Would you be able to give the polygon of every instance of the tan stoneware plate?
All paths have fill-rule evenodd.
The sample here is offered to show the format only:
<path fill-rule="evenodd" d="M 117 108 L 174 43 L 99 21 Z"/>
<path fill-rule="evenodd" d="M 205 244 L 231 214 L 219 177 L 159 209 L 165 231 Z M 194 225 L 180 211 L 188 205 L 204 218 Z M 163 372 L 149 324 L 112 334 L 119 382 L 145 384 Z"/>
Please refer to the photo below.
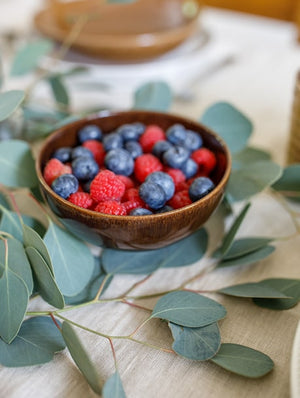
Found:
<path fill-rule="evenodd" d="M 187 16 L 183 11 L 184 4 L 188 0 L 139 0 L 131 3 L 117 4 L 109 4 L 102 0 L 86 0 L 72 1 L 64 3 L 57 0 L 50 0 L 46 9 L 42 10 L 35 15 L 34 22 L 37 29 L 45 35 L 59 42 L 63 42 L 73 29 L 78 33 L 72 33 L 72 47 L 84 53 L 97 57 L 118 60 L 139 60 L 152 58 L 162 54 L 176 47 L 196 31 L 198 24 L 198 16 L 200 8 L 198 4 L 198 0 L 194 0 L 195 10 Z M 77 20 L 81 28 L 74 28 Z"/>
<path fill-rule="evenodd" d="M 74 234 L 91 243 L 115 248 L 136 250 L 145 249 L 156 249 L 173 243 L 191 234 L 203 225 L 214 211 L 222 199 L 231 168 L 231 159 L 229 151 L 222 139 L 216 134 L 197 122 L 177 115 L 147 111 L 134 110 L 114 113 L 106 112 L 74 122 L 61 128 L 50 135 L 45 141 L 36 160 L 36 169 L 42 193 L 51 210 L 58 216 L 65 226 L 71 230 Z M 64 146 L 77 146 L 77 133 L 79 129 L 88 124 L 96 124 L 101 128 L 104 134 L 112 131 L 121 125 L 140 121 L 146 125 L 156 124 L 165 130 L 170 126 L 176 123 L 181 123 L 187 128 L 201 134 L 204 145 L 215 153 L 217 160 L 217 165 L 211 177 L 217 187 L 203 198 L 185 207 L 165 213 L 143 216 L 117 216 L 104 214 L 78 207 L 57 195 L 47 184 L 43 177 L 43 168 L 55 150 Z"/>

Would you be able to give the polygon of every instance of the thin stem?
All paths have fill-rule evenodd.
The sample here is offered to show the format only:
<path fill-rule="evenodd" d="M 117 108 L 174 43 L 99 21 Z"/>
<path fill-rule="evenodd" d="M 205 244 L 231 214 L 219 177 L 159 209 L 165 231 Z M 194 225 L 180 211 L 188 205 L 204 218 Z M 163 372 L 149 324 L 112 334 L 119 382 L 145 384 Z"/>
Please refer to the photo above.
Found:
<path fill-rule="evenodd" d="M 113 356 L 114 360 L 115 369 L 117 370 L 118 369 L 117 362 L 116 354 L 113 343 L 111 338 L 108 338 L 108 342 L 109 341 Z"/>
<path fill-rule="evenodd" d="M 148 275 L 139 281 L 133 284 L 122 296 L 122 297 L 126 297 L 130 293 L 136 288 L 144 283 L 152 277 L 153 273 L 152 273 Z"/>
<path fill-rule="evenodd" d="M 5 236 L 5 237 L 13 239 L 14 238 L 13 235 L 12 235 L 9 233 L 4 231 L 0 231 L 0 239 L 4 239 L 3 236 Z"/>
<path fill-rule="evenodd" d="M 292 209 L 291 210 L 283 196 L 277 192 L 273 190 L 272 192 L 274 197 L 281 205 L 286 211 L 289 215 L 292 222 L 297 232 L 297 234 L 300 234 L 300 225 L 294 217 L 294 213 Z"/>
<path fill-rule="evenodd" d="M 121 302 L 128 305 L 133 307 L 136 308 L 144 310 L 150 312 L 154 311 L 153 310 L 149 308 L 142 306 L 136 304 L 128 301 L 126 299 L 122 299 Z"/>
<path fill-rule="evenodd" d="M 175 352 L 173 350 L 157 346 L 153 344 L 147 342 L 141 341 L 137 339 L 133 338 L 131 336 L 127 338 L 129 340 L 142 345 L 159 350 L 165 352 L 175 354 Z"/>
<path fill-rule="evenodd" d="M 54 313 L 51 313 L 49 314 L 52 320 L 56 327 L 60 330 L 61 328 L 59 324 L 57 322 L 53 314 Z"/>
<path fill-rule="evenodd" d="M 151 318 L 149 317 L 143 321 L 128 337 L 130 338 L 138 332 Z"/>
<path fill-rule="evenodd" d="M 104 278 L 95 297 L 93 301 L 97 302 L 98 301 L 100 296 L 103 291 L 104 288 L 107 281 L 111 276 L 111 274 L 107 274 Z"/>

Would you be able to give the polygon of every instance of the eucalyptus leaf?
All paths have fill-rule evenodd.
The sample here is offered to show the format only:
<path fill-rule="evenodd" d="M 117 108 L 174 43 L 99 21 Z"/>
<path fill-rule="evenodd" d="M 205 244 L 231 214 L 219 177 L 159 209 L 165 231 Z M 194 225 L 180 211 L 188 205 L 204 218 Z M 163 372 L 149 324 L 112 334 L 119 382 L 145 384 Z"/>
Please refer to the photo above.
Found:
<path fill-rule="evenodd" d="M 272 299 L 276 298 L 285 299 L 289 297 L 275 289 L 260 282 L 252 283 L 246 283 L 229 286 L 218 290 L 218 292 L 227 295 L 237 297 L 260 298 L 270 298 Z"/>
<path fill-rule="evenodd" d="M 53 49 L 53 45 L 50 41 L 46 40 L 37 40 L 33 42 L 27 43 L 17 51 L 14 58 L 12 63 L 11 74 L 13 76 L 21 76 L 30 72 L 36 68 L 42 57 L 48 54 Z"/>
<path fill-rule="evenodd" d="M 5 195 L 0 192 L 0 213 L 2 207 L 8 210 L 10 210 L 10 204 L 7 199 Z M 1 231 L 1 227 L 0 229 Z"/>
<path fill-rule="evenodd" d="M 49 317 L 36 317 L 25 320 L 23 323 L 16 338 L 9 345 L 0 339 L 0 362 L 3 366 L 10 367 L 16 367 L 31 366 L 46 363 L 52 360 L 55 353 L 64 349 L 65 348 L 65 344 L 60 332 Z"/>
<path fill-rule="evenodd" d="M 103 387 L 102 396 L 104 398 L 126 398 L 126 396 L 122 383 L 122 382 L 119 374 L 117 370 L 113 375 L 108 378 Z"/>
<path fill-rule="evenodd" d="M 270 245 L 267 245 L 257 250 L 242 256 L 231 259 L 226 260 L 222 260 L 218 265 L 217 267 L 219 268 L 233 266 L 244 266 L 252 264 L 264 259 L 273 253 L 275 249 L 276 248 Z"/>
<path fill-rule="evenodd" d="M 227 102 L 217 102 L 211 106 L 205 111 L 200 120 L 203 124 L 215 131 L 224 139 L 232 153 L 238 152 L 245 148 L 249 138 L 253 130 L 253 126 L 250 120 L 236 108 Z"/>
<path fill-rule="evenodd" d="M 272 279 L 266 279 L 260 282 L 267 287 L 273 288 L 279 291 L 283 294 L 293 298 L 287 299 L 253 299 L 253 302 L 257 305 L 261 307 L 270 309 L 275 310 L 284 310 L 289 309 L 295 306 L 300 300 L 300 279 L 270 278 Z"/>
<path fill-rule="evenodd" d="M 63 309 L 64 305 L 64 299 L 47 264 L 39 252 L 34 248 L 29 246 L 26 248 L 26 252 L 32 267 L 35 277 L 37 284 L 37 289 L 39 293 L 43 298 L 47 302 L 57 308 Z"/>
<path fill-rule="evenodd" d="M 137 88 L 134 94 L 134 100 L 133 109 L 141 109 L 161 111 L 168 111 L 171 105 L 173 97 L 171 90 L 168 84 L 164 82 L 156 81 L 158 82 L 152 82 L 146 83 Z"/>
<path fill-rule="evenodd" d="M 226 313 L 226 309 L 222 305 L 215 301 L 204 296 L 192 292 L 182 291 L 177 291 L 166 294 L 158 300 L 153 310 L 150 318 L 160 318 L 169 321 L 178 325 L 196 328 L 205 326 L 213 323 L 225 317 Z"/>
<path fill-rule="evenodd" d="M 273 238 L 257 237 L 246 237 L 248 238 L 243 238 L 235 240 L 223 258 L 225 260 L 230 260 L 250 253 L 262 248 L 266 246 L 274 240 Z"/>
<path fill-rule="evenodd" d="M 296 164 L 294 164 L 287 167 L 283 169 L 283 173 L 279 179 L 272 185 L 272 188 L 277 191 L 285 191 L 289 193 L 291 192 L 300 193 L 300 163 Z"/>
<path fill-rule="evenodd" d="M 215 323 L 199 328 L 190 328 L 177 325 L 170 322 L 169 324 L 174 340 L 172 347 L 177 354 L 189 359 L 203 361 L 210 359 L 218 352 L 221 342 L 221 338 L 218 325 Z"/>
<path fill-rule="evenodd" d="M 55 279 L 59 288 L 63 295 L 70 296 L 74 296 L 83 290 L 90 280 L 94 267 L 94 260 L 91 252 L 84 242 L 79 240 L 69 233 L 52 222 L 50 221 L 48 229 L 44 237 L 44 242 L 46 245 L 51 258 L 54 271 Z"/>
<path fill-rule="evenodd" d="M 208 236 L 205 229 L 201 229 L 188 237 L 181 240 L 173 244 L 160 249 L 154 250 L 137 251 L 133 253 L 129 251 L 116 250 L 112 249 L 103 249 L 102 256 L 103 267 L 107 273 L 117 274 L 145 274 L 150 273 L 161 267 L 177 267 L 189 265 L 201 259 L 207 250 L 208 240 Z"/>
<path fill-rule="evenodd" d="M 6 119 L 12 115 L 16 109 L 20 106 L 23 101 L 25 97 L 25 95 L 24 91 L 20 90 L 11 90 L 6 92 L 0 93 L 0 122 Z"/>
<path fill-rule="evenodd" d="M 95 393 L 101 396 L 102 390 L 102 383 L 89 357 L 77 335 L 70 324 L 67 322 L 63 322 L 61 331 L 63 338 L 72 357 L 74 361 L 85 378 Z"/>
<path fill-rule="evenodd" d="M 226 194 L 230 201 L 233 202 L 241 201 L 249 198 L 262 191 L 266 188 L 271 185 L 281 176 L 282 170 L 279 165 L 271 161 L 260 161 L 249 164 L 242 168 L 236 170 L 232 170 L 226 190 Z"/>
<path fill-rule="evenodd" d="M 68 106 L 70 102 L 69 95 L 67 90 L 61 78 L 57 75 L 52 75 L 51 77 L 47 77 L 53 94 L 56 101 L 59 105 L 63 105 Z"/>
<path fill-rule="evenodd" d="M 247 165 L 260 161 L 270 161 L 271 157 L 270 153 L 260 149 L 252 147 L 247 147 L 241 151 L 234 154 L 233 153 L 232 160 L 232 168 L 233 170 L 243 168 Z"/>
<path fill-rule="evenodd" d="M 1 170 L 0 179 L 0 183 L 9 187 L 33 187 L 38 185 L 38 181 L 36 176 L 34 160 L 29 145 L 25 141 L 17 140 L 6 140 L 1 142 L 0 143 L 0 166 Z"/>
<path fill-rule="evenodd" d="M 211 359 L 212 362 L 225 369 L 236 374 L 250 378 L 258 378 L 263 376 L 270 372 L 273 368 L 274 364 L 271 358 L 265 354 L 261 352 L 245 346 L 241 345 L 228 343 L 223 343 L 221 347 L 216 356 Z"/>

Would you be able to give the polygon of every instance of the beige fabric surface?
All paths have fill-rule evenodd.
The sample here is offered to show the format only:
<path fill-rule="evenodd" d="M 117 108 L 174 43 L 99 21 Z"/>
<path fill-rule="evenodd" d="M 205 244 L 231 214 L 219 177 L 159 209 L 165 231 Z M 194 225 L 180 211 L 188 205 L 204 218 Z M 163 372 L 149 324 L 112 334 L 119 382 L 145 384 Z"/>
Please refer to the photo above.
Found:
<path fill-rule="evenodd" d="M 192 361 L 123 340 L 115 342 L 120 375 L 128 398 L 289 398 L 290 359 L 293 339 L 300 314 L 300 305 L 287 311 L 277 312 L 259 308 L 246 299 L 242 300 L 214 295 L 209 295 L 225 305 L 228 313 L 225 319 L 220 322 L 222 341 L 243 344 L 262 351 L 270 356 L 275 362 L 275 368 L 270 374 L 260 379 L 253 380 L 233 375 L 211 363 Z M 172 111 L 197 119 L 206 107 L 217 101 L 223 100 L 231 102 L 250 117 L 256 128 L 251 139 L 252 144 L 271 151 L 274 159 L 284 165 L 289 131 L 289 122 L 295 77 L 300 64 L 300 50 L 295 41 L 295 34 L 292 24 L 255 17 L 208 9 L 202 15 L 203 25 L 208 31 L 236 44 L 237 52 L 234 62 L 215 73 L 199 79 L 193 86 L 194 98 L 191 102 L 175 101 Z M 0 398 L 25 398 L 30 397 L 51 398 L 91 398 L 96 396 L 89 388 L 66 351 L 56 355 L 52 362 L 39 366 L 15 369 L 0 368 Z M 206 290 L 210 290 L 236 283 L 255 281 L 271 277 L 300 278 L 299 252 L 300 236 L 294 239 L 277 243 L 276 251 L 268 258 L 252 266 L 218 270 L 193 283 L 188 287 Z M 84 308 L 65 314 L 72 320 L 105 333 L 125 335 L 132 331 L 148 315 L 142 311 L 122 304 L 112 303 Z M 294 232 L 293 225 L 285 210 L 266 193 L 254 198 L 252 205 L 238 236 L 285 236 Z M 195 274 L 208 262 L 205 258 L 189 267 L 160 270 L 143 285 L 135 290 L 135 294 L 153 293 L 178 286 L 182 281 Z M 114 365 L 108 342 L 100 337 L 78 330 L 81 337 L 99 372 L 105 381 L 114 371 Z M 164 347 L 171 347 L 171 335 L 166 325 L 158 320 L 152 320 L 139 333 L 139 339 Z M 105 294 L 106 298 L 118 295 L 142 277 L 117 276 Z M 207 224 L 212 246 L 220 234 L 220 215 L 218 211 Z M 42 301 L 34 300 L 31 306 L 32 311 L 48 307 Z M 152 308 L 156 302 L 152 299 L 140 303 Z M 78 96 L 75 100 L 79 103 L 83 99 Z M 129 103 L 130 99 L 124 98 L 124 104 Z"/>

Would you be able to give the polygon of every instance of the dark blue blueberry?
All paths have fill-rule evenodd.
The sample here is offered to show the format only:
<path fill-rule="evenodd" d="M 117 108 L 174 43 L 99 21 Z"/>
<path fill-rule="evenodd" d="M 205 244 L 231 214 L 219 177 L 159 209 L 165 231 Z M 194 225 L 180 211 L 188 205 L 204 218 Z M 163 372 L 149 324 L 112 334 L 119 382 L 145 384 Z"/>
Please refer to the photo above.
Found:
<path fill-rule="evenodd" d="M 84 192 L 90 193 L 90 186 L 93 180 L 88 180 L 90 181 L 85 181 L 81 182 L 81 186 Z"/>
<path fill-rule="evenodd" d="M 55 179 L 52 184 L 51 187 L 55 193 L 62 197 L 62 198 L 66 199 L 73 193 L 77 192 L 79 185 L 79 183 L 76 177 L 72 174 L 63 174 Z"/>
<path fill-rule="evenodd" d="M 145 125 L 141 123 L 137 122 L 138 123 L 126 124 L 125 124 L 119 127 L 116 131 L 119 134 L 123 137 L 124 142 L 131 141 L 137 141 L 139 138 L 143 133 L 145 129 Z"/>
<path fill-rule="evenodd" d="M 173 197 L 175 190 L 175 185 L 173 180 L 171 176 L 166 173 L 159 171 L 158 172 L 154 172 L 148 175 L 145 181 L 155 183 L 161 186 L 165 193 L 166 199 L 167 200 L 171 199 Z"/>
<path fill-rule="evenodd" d="M 99 171 L 99 167 L 95 160 L 94 159 L 90 157 L 85 156 L 83 157 L 79 157 L 74 159 L 72 163 L 72 171 L 76 178 L 81 181 L 85 181 L 93 179 L 97 174 Z"/>
<path fill-rule="evenodd" d="M 168 141 L 175 145 L 181 145 L 184 143 L 186 136 L 186 130 L 184 126 L 180 124 L 174 124 L 166 130 L 166 136 Z"/>
<path fill-rule="evenodd" d="M 186 148 L 179 146 L 174 146 L 167 150 L 163 155 L 163 162 L 169 166 L 173 168 L 180 169 L 187 160 L 188 159 L 190 154 L 188 150 Z"/>
<path fill-rule="evenodd" d="M 135 159 L 139 156 L 143 154 L 143 151 L 141 145 L 136 141 L 129 141 L 125 143 L 124 147 L 131 155 L 133 159 Z"/>
<path fill-rule="evenodd" d="M 132 157 L 128 151 L 124 149 L 120 148 L 116 148 L 109 151 L 106 155 L 104 160 L 105 166 L 116 174 L 119 174 L 127 176 L 131 175 L 133 171 L 134 167 L 134 161 Z"/>
<path fill-rule="evenodd" d="M 183 165 L 181 168 L 181 170 L 185 175 L 187 179 L 191 178 L 192 177 L 196 174 L 198 170 L 198 166 L 196 162 L 193 159 L 189 158 Z"/>
<path fill-rule="evenodd" d="M 115 132 L 111 133 L 104 135 L 103 140 L 103 145 L 106 152 L 110 151 L 110 150 L 118 148 L 122 148 L 123 144 L 123 139 L 121 135 Z"/>
<path fill-rule="evenodd" d="M 164 206 L 160 209 L 156 211 L 157 214 L 162 213 L 168 212 L 174 210 L 171 206 L 167 205 Z"/>
<path fill-rule="evenodd" d="M 82 146 L 78 146 L 72 149 L 71 157 L 73 161 L 75 159 L 78 157 L 89 157 L 94 158 L 94 156 L 92 152 L 89 149 Z"/>
<path fill-rule="evenodd" d="M 102 139 L 102 131 L 97 125 L 91 124 L 85 126 L 78 131 L 78 140 L 81 144 L 86 141 L 89 140 L 94 140 L 101 141 Z"/>
<path fill-rule="evenodd" d="M 145 208 L 134 208 L 136 209 L 132 209 L 129 214 L 134 216 L 138 216 L 149 215 L 154 214 L 151 211 Z"/>
<path fill-rule="evenodd" d="M 169 141 L 161 140 L 155 143 L 152 149 L 152 154 L 161 159 L 164 153 L 165 152 L 173 146 Z"/>
<path fill-rule="evenodd" d="M 53 153 L 52 157 L 57 159 L 61 161 L 63 163 L 69 162 L 71 160 L 72 148 L 70 147 L 62 147 L 58 149 Z"/>
<path fill-rule="evenodd" d="M 183 146 L 192 152 L 199 148 L 203 146 L 203 141 L 201 136 L 195 132 L 190 130 L 187 130 L 186 132 L 186 136 Z"/>
<path fill-rule="evenodd" d="M 166 198 L 165 193 L 162 187 L 159 185 L 155 183 L 151 182 L 145 182 L 139 186 L 139 194 L 142 200 L 151 208 L 155 210 L 162 208 L 165 204 L 166 202 Z"/>
<path fill-rule="evenodd" d="M 215 188 L 215 186 L 211 179 L 210 179 L 206 177 L 197 177 L 190 186 L 189 189 L 189 195 L 190 199 L 194 202 L 201 198 L 205 196 Z"/>

